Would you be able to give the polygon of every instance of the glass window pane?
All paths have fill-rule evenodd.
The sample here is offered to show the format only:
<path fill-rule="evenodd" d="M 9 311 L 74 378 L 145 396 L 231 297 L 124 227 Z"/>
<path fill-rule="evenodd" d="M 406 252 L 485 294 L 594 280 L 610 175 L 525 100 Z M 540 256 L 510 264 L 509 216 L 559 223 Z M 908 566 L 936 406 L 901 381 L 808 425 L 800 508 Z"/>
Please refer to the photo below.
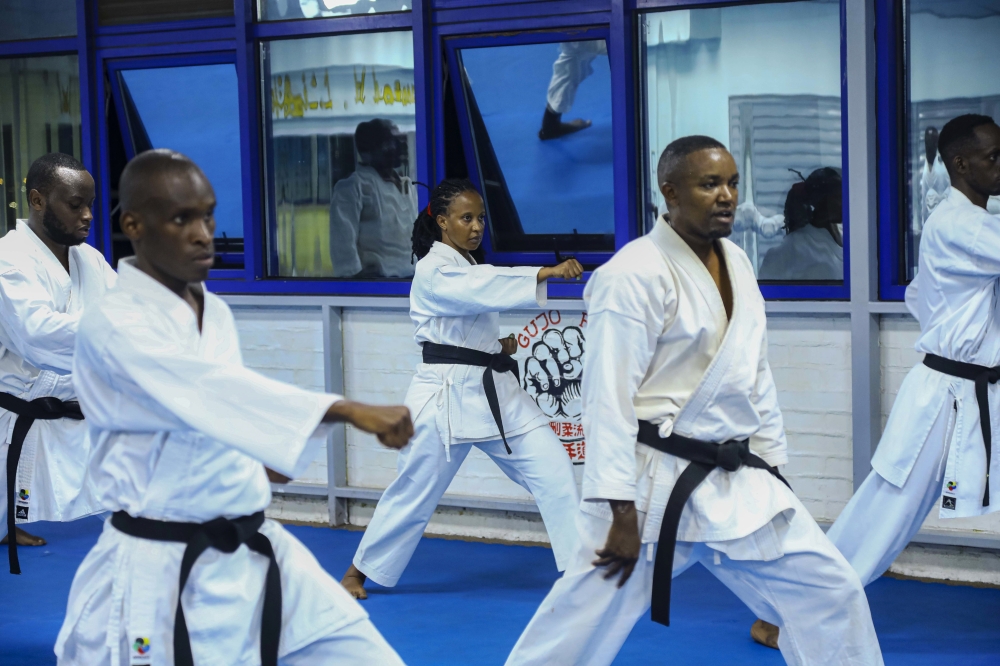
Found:
<path fill-rule="evenodd" d="M 475 161 L 486 197 L 492 251 L 614 251 L 614 208 L 610 70 L 605 40 L 563 42 L 460 49 L 466 114 L 475 152 Z"/>
<path fill-rule="evenodd" d="M 101 26 L 174 21 L 192 19 L 221 18 L 230 18 L 234 16 L 234 0 L 98 0 L 98 19 Z"/>
<path fill-rule="evenodd" d="M 120 74 L 129 132 L 135 152 L 151 148 L 168 148 L 185 154 L 200 166 L 212 184 L 217 198 L 216 217 L 216 251 L 220 255 L 215 268 L 237 268 L 243 266 L 243 212 L 237 83 L 235 65 L 231 63 L 208 65 L 122 70 Z"/>
<path fill-rule="evenodd" d="M 270 275 L 294 277 L 410 278 L 414 272 L 410 237 L 417 214 L 417 192 L 413 181 L 416 165 L 415 109 L 412 34 L 408 31 L 333 36 L 272 42 L 262 44 L 266 128 L 269 267 Z"/>
<path fill-rule="evenodd" d="M 311 18 L 320 18 L 352 15 L 407 11 L 412 10 L 412 0 L 258 0 L 258 13 L 260 21 L 268 21 Z"/>
<path fill-rule="evenodd" d="M 746 251 L 761 281 L 841 282 L 843 278 L 840 23 L 840 5 L 834 0 L 818 0 L 646 13 L 642 23 L 646 69 L 644 79 L 647 100 L 645 225 L 649 229 L 667 209 L 656 179 L 657 161 L 662 150 L 675 139 L 694 134 L 711 136 L 727 146 L 740 172 L 739 204 L 731 238 Z"/>
<path fill-rule="evenodd" d="M 28 169 L 34 160 L 49 152 L 62 152 L 81 159 L 81 122 L 77 55 L 0 59 L 0 204 L 4 213 L 0 225 L 0 236 L 14 228 L 16 219 L 26 218 L 28 214 L 27 201 L 24 184 Z"/>
<path fill-rule="evenodd" d="M 2 15 L 0 22 L 0 41 L 22 40 L 73 36 L 77 35 L 77 25 L 76 0 L 5 0 L 0 4 Z"/>
<path fill-rule="evenodd" d="M 950 179 L 937 151 L 937 134 L 951 118 L 970 113 L 988 115 L 1000 122 L 1000 17 L 1000 0 L 909 0 L 905 7 L 905 23 L 908 36 L 906 53 L 907 99 L 903 190 L 907 223 L 903 236 L 904 269 L 903 282 L 913 279 L 917 268 L 919 241 L 922 227 L 933 209 L 949 193 Z M 992 213 L 1000 215 L 1000 197 L 992 197 L 987 205 Z"/>

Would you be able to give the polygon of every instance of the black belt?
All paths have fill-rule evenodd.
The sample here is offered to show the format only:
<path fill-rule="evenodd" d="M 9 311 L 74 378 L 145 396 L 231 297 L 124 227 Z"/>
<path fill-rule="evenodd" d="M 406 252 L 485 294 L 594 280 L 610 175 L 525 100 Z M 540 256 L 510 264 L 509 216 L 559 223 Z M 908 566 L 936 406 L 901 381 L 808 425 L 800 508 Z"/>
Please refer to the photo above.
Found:
<path fill-rule="evenodd" d="M 658 426 L 646 421 L 639 420 L 638 441 L 662 452 L 691 461 L 678 478 L 669 497 L 662 520 L 656 557 L 654 565 L 651 611 L 653 621 L 669 627 L 670 600 L 674 554 L 679 523 L 684 506 L 693 492 L 716 467 L 733 473 L 743 466 L 766 470 L 791 488 L 778 470 L 750 451 L 748 440 L 732 441 L 721 444 L 706 442 L 682 436 L 675 433 L 666 438 L 659 437 Z"/>
<path fill-rule="evenodd" d="M 982 433 L 986 455 L 985 491 L 982 505 L 985 507 L 990 505 L 990 491 L 989 487 L 991 458 L 991 422 L 988 398 L 988 385 L 996 383 L 1000 378 L 1000 366 L 990 367 L 956 361 L 932 354 L 926 354 L 923 361 L 927 367 L 947 375 L 974 381 L 975 385 L 975 393 L 979 409 Z"/>
<path fill-rule="evenodd" d="M 484 391 L 491 411 L 508 454 L 512 453 L 505 436 L 493 372 L 512 372 L 520 382 L 518 362 L 505 353 L 492 354 L 469 348 L 425 342 L 423 346 L 423 364 L 454 364 L 484 367 L 483 381 Z"/>
<path fill-rule="evenodd" d="M 44 397 L 28 401 L 6 393 L 0 393 L 0 407 L 17 415 L 8 451 L 6 464 L 7 486 L 7 511 L 8 553 L 10 573 L 21 574 L 17 552 L 15 487 L 17 470 L 24 442 L 29 431 L 35 420 L 52 420 L 66 418 L 77 420 L 85 419 L 77 401 L 65 401 L 52 397 Z"/>
<path fill-rule="evenodd" d="M 121 510 L 113 514 L 111 524 L 120 531 L 131 536 L 157 541 L 187 543 L 181 563 L 173 642 L 174 650 L 174 662 L 176 666 L 194 666 L 189 636 L 181 601 L 183 590 L 195 561 L 209 547 L 227 553 L 235 552 L 242 544 L 268 558 L 269 562 L 264 593 L 260 646 L 261 666 L 277 666 L 281 625 L 282 597 L 280 573 L 271 543 L 267 537 L 258 531 L 264 521 L 263 511 L 251 515 L 233 519 L 217 518 L 203 524 L 162 521 L 133 517 Z"/>

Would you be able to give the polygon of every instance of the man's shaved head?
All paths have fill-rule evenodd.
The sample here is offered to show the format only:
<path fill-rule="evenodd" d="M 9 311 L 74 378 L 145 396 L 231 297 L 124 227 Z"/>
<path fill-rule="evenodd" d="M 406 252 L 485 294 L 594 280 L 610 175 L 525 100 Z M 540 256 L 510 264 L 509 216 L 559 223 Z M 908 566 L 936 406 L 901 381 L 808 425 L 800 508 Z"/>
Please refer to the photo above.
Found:
<path fill-rule="evenodd" d="M 167 149 L 154 149 L 140 153 L 127 164 L 120 179 L 119 190 L 120 211 L 144 212 L 152 205 L 161 204 L 162 185 L 168 177 L 184 174 L 194 171 L 204 177 L 199 167 L 189 158 L 178 152 Z"/>
<path fill-rule="evenodd" d="M 671 179 L 690 154 L 707 149 L 715 149 L 728 150 L 722 143 L 711 137 L 700 135 L 692 135 L 680 138 L 672 142 L 665 148 L 660 157 L 657 168 L 657 184 L 660 186 Z"/>

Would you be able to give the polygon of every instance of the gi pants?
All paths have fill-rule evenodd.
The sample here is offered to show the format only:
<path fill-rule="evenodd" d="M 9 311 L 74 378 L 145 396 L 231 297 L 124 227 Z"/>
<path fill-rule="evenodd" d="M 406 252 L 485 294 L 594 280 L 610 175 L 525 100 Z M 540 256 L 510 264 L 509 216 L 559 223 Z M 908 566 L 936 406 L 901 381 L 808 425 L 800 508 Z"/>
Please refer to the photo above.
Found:
<path fill-rule="evenodd" d="M 857 576 L 797 499 L 794 514 L 779 514 L 768 525 L 741 539 L 713 544 L 677 542 L 673 569 L 675 577 L 699 561 L 746 604 L 757 616 L 781 627 L 779 646 L 786 663 L 798 666 L 874 666 L 883 664 L 866 597 Z M 611 664 L 636 622 L 650 609 L 655 552 L 645 543 L 630 579 L 618 589 L 619 576 L 604 580 L 606 569 L 593 566 L 597 550 L 603 549 L 612 522 L 580 511 L 576 519 L 581 537 L 580 551 L 561 579 L 556 582 L 516 644 L 506 663 L 510 666 L 598 666 Z M 662 627 L 664 641 L 674 629 Z M 639 512 L 640 532 L 646 514 Z M 675 599 L 673 614 L 679 612 Z"/>
<path fill-rule="evenodd" d="M 873 470 L 855 493 L 828 532 L 829 537 L 855 570 L 863 584 L 867 585 L 882 575 L 919 530 L 933 507 L 940 504 L 949 449 L 948 432 L 950 410 L 944 409 L 933 425 L 903 487 L 898 487 L 890 483 Z"/>
<path fill-rule="evenodd" d="M 607 55 L 607 48 L 603 40 L 592 41 L 568 42 L 560 44 L 560 53 L 553 65 L 553 73 L 547 92 L 547 104 L 554 112 L 562 114 L 568 112 L 574 103 L 576 93 L 580 84 L 593 73 L 592 62 L 600 55 Z"/>
<path fill-rule="evenodd" d="M 185 544 L 156 542 L 132 537 L 116 530 L 107 520 L 101 537 L 79 568 L 72 585 L 66 617 L 55 647 L 59 666 L 168 666 L 173 664 L 173 634 L 179 570 Z M 271 542 L 279 566 L 283 598 L 279 662 L 280 666 L 301 666 L 318 664 L 400 666 L 404 663 L 368 619 L 367 613 L 319 564 L 309 550 L 279 524 L 267 519 L 260 530 Z M 267 559 L 244 546 L 229 554 L 209 548 L 196 561 L 182 596 L 195 664 L 223 664 L 235 666 L 258 666 L 264 580 L 268 565 Z M 133 643 L 139 636 L 148 639 L 149 651 L 144 655 L 137 654 Z"/>
<path fill-rule="evenodd" d="M 398 476 L 383 493 L 354 558 L 354 565 L 370 579 L 382 586 L 392 587 L 397 584 L 441 498 L 473 446 L 488 454 L 507 476 L 530 492 L 536 501 L 549 536 L 558 570 L 564 570 L 577 549 L 578 537 L 573 521 L 579 502 L 579 495 L 571 463 L 563 446 L 547 425 L 507 438 L 512 453 L 508 455 L 501 439 L 474 443 L 451 443 L 449 460 L 437 423 L 437 411 L 430 402 L 420 413 L 415 422 L 415 435 L 409 444 L 400 451 L 397 462 Z"/>

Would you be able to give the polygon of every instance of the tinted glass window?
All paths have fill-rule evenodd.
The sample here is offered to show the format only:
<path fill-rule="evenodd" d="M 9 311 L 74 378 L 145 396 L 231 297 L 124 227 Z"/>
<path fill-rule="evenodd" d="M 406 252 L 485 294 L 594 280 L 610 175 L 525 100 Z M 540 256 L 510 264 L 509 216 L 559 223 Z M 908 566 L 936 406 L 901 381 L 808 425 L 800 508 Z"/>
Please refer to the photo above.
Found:
<path fill-rule="evenodd" d="M 258 10 L 259 20 L 264 21 L 334 17 L 362 14 L 408 11 L 412 8 L 412 0 L 258 0 Z"/>
<path fill-rule="evenodd" d="M 1 17 L 0 22 L 0 41 L 19 40 L 73 36 L 77 35 L 77 23 L 76 0 L 5 0 L 0 6 Z"/>

